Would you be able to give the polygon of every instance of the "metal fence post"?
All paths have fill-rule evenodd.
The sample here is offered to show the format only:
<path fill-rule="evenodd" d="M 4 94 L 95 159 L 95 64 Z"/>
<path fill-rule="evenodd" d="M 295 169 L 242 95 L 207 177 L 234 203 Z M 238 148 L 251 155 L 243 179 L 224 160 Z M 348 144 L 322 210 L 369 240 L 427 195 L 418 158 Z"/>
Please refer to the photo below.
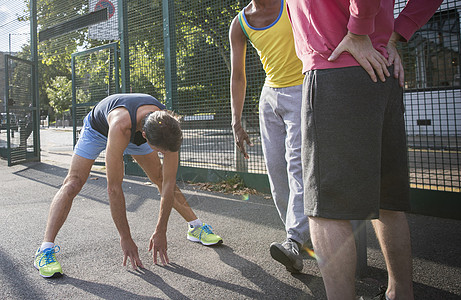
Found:
<path fill-rule="evenodd" d="M 118 11 L 119 23 L 118 21 L 120 40 L 121 72 L 121 86 L 122 93 L 127 93 L 131 92 L 130 89 L 130 77 L 129 46 L 128 31 L 127 8 L 127 1 L 118 0 Z"/>
<path fill-rule="evenodd" d="M 176 49 L 175 44 L 176 40 L 175 35 L 174 4 L 174 2 L 169 0 L 163 0 L 162 3 L 163 25 L 164 50 L 165 68 L 165 93 L 166 107 L 170 110 L 174 110 L 177 102 L 177 81 L 176 76 L 177 72 L 176 61 Z"/>
<path fill-rule="evenodd" d="M 31 113 L 36 117 L 32 117 L 32 120 L 36 119 L 33 123 L 34 145 L 34 155 L 39 161 L 41 160 L 40 145 L 40 106 L 39 99 L 38 76 L 38 52 L 37 29 L 37 0 L 30 0 L 30 38 L 31 60 L 33 64 L 32 71 L 32 102 L 36 109 Z"/>
<path fill-rule="evenodd" d="M 76 109 L 76 85 L 75 64 L 75 57 L 73 54 L 71 57 L 71 61 L 72 81 L 72 113 L 73 133 L 73 147 L 75 147 L 77 140 L 77 130 Z"/>
<path fill-rule="evenodd" d="M 5 77 L 5 105 L 5 110 L 7 117 L 7 154 L 8 166 L 11 166 L 11 147 L 10 128 L 9 107 L 9 77 L 9 63 L 8 59 L 9 55 L 4 55 Z"/>

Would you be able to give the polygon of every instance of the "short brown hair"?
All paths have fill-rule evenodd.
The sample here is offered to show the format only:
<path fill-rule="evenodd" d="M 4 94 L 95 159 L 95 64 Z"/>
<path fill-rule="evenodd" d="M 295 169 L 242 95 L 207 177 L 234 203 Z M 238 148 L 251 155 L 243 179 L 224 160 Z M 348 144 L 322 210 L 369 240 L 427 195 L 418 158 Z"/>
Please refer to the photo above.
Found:
<path fill-rule="evenodd" d="M 179 151 L 183 138 L 182 131 L 180 127 L 179 117 L 171 111 L 161 110 L 150 113 L 144 118 L 143 130 L 149 144 L 160 149 L 175 152 Z"/>

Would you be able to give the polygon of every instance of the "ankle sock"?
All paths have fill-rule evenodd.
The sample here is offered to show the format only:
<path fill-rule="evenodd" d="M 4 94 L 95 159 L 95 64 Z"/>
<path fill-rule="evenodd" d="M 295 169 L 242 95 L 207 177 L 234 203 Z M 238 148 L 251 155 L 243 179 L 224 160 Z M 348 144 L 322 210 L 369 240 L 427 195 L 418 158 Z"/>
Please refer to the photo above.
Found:
<path fill-rule="evenodd" d="M 40 250 L 41 252 L 46 249 L 51 248 L 52 248 L 56 245 L 54 243 L 50 242 L 43 242 L 40 248 Z"/>
<path fill-rule="evenodd" d="M 201 219 L 198 219 L 188 222 L 189 227 L 196 227 L 201 226 L 204 224 L 199 220 Z"/>

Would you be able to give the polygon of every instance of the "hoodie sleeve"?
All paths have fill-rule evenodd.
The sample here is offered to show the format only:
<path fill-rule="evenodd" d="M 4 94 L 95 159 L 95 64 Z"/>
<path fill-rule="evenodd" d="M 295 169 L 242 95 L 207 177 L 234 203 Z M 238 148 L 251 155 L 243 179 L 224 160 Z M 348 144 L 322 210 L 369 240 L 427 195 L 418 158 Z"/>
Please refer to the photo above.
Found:
<path fill-rule="evenodd" d="M 380 8 L 381 0 L 351 0 L 349 8 L 350 16 L 347 28 L 352 33 L 360 35 L 369 35 L 375 31 L 375 18 Z"/>
<path fill-rule="evenodd" d="M 408 41 L 415 32 L 425 24 L 430 19 L 441 4 L 444 0 L 409 0 L 405 7 L 399 15 L 395 22 L 394 27 L 394 31 L 398 33 L 403 37 L 404 41 Z"/>

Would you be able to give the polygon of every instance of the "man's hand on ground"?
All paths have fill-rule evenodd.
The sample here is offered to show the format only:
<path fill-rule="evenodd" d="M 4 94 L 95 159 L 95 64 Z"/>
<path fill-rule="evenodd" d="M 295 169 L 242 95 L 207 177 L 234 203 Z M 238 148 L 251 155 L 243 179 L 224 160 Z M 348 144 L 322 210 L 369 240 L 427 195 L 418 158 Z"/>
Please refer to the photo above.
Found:
<path fill-rule="evenodd" d="M 133 269 L 137 269 L 137 267 L 139 267 L 144 268 L 144 267 L 139 257 L 138 253 L 138 249 L 136 245 L 132 239 L 130 238 L 126 238 L 128 239 L 121 239 L 120 243 L 121 245 L 124 256 L 123 259 L 123 266 L 126 266 L 127 260 L 129 257 Z"/>
<path fill-rule="evenodd" d="M 148 251 L 152 251 L 154 265 L 158 263 L 158 259 L 157 256 L 158 254 L 163 265 L 165 265 L 169 263 L 169 261 L 167 253 L 167 243 L 166 232 L 164 233 L 160 233 L 156 231 L 157 232 L 154 232 L 151 238 L 150 238 Z"/>

